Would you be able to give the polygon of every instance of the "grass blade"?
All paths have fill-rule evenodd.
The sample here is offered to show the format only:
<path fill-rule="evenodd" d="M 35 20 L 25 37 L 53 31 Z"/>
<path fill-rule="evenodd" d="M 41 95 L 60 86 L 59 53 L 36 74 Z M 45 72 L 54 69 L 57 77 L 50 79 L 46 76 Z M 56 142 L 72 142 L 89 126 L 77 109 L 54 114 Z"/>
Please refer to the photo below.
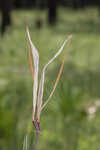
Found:
<path fill-rule="evenodd" d="M 31 40 L 30 34 L 27 26 L 26 28 L 27 35 L 30 45 L 30 46 L 32 50 L 33 59 L 34 63 L 34 78 L 33 91 L 33 106 L 34 114 L 35 116 L 36 106 L 37 97 L 38 83 L 38 72 L 39 68 L 38 70 L 39 62 L 39 55 L 37 50 L 33 44 Z"/>
<path fill-rule="evenodd" d="M 48 65 L 52 63 L 60 54 L 64 48 L 65 44 L 72 38 L 72 35 L 68 36 L 68 37 L 64 42 L 60 49 L 59 50 L 56 54 L 57 55 L 53 55 L 55 56 L 51 59 L 50 60 L 44 67 L 42 72 L 41 77 L 39 89 L 38 97 L 37 110 L 37 118 L 39 119 L 42 105 L 43 101 L 42 102 L 43 96 L 44 82 L 46 67 L 47 69 Z"/>

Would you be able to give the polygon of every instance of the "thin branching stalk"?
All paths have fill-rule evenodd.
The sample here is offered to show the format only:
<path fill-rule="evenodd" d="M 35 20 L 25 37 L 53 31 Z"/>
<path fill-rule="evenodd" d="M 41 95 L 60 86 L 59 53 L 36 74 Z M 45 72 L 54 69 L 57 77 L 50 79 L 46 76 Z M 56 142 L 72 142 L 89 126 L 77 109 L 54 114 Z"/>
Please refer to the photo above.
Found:
<path fill-rule="evenodd" d="M 64 42 L 56 54 L 51 58 L 47 64 L 45 64 L 42 71 L 39 86 L 38 83 L 38 79 L 39 63 L 39 55 L 38 51 L 32 42 L 29 31 L 28 26 L 26 26 L 26 30 L 28 42 L 28 53 L 30 65 L 31 70 L 32 74 L 33 82 L 34 80 L 33 85 L 33 100 L 32 117 L 32 122 L 35 128 L 36 132 L 36 136 L 34 146 L 34 150 L 38 150 L 38 143 L 40 132 L 40 116 L 41 112 L 43 109 L 47 104 L 53 95 L 54 92 L 60 79 L 61 74 L 63 70 L 64 65 L 66 58 L 66 54 L 65 57 L 63 59 L 56 81 L 52 91 L 49 97 L 45 103 L 43 103 L 43 96 L 44 88 L 45 76 L 46 70 L 51 63 L 60 55 L 64 48 L 64 47 L 72 37 L 72 35 L 68 36 L 68 37 Z M 33 57 L 33 62 L 32 59 L 32 55 Z M 31 51 L 30 49 L 31 47 Z M 33 68 L 34 66 L 34 70 Z"/>
<path fill-rule="evenodd" d="M 33 150 L 38 150 L 38 145 L 40 132 L 36 131 L 36 136 L 35 134 L 36 138 L 35 136 L 34 148 Z"/>
<path fill-rule="evenodd" d="M 34 150 L 38 150 L 38 145 L 40 132 L 40 122 L 39 122 L 36 120 L 31 122 L 33 123 L 33 124 L 35 128 L 36 132 L 34 145 Z"/>

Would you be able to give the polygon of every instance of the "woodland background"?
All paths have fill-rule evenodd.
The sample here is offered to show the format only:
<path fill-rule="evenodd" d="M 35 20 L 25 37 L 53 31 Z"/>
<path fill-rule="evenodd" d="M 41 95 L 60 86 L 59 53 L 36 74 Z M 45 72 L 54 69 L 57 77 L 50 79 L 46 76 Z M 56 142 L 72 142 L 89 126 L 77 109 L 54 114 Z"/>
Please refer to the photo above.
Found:
<path fill-rule="evenodd" d="M 32 105 L 32 80 L 28 58 L 25 25 L 27 23 L 29 27 L 33 43 L 34 43 L 38 50 L 40 55 L 40 71 L 50 58 L 55 54 L 69 34 L 74 35 L 69 45 L 66 46 L 61 56 L 53 63 L 49 66 L 46 75 L 44 101 L 46 100 L 55 82 L 57 75 L 63 57 L 68 49 L 69 53 L 67 58 L 61 78 L 54 95 L 51 101 L 44 110 L 41 116 L 41 132 L 39 142 L 39 150 L 56 150 L 60 149 L 65 150 L 100 150 L 100 77 L 100 0 L 58 0 L 18 0 L 0 0 L 0 51 L 0 150 L 19 150 L 23 148 L 23 141 L 26 134 L 28 138 L 28 149 L 32 150 L 34 141 L 35 131 L 31 121 Z"/>

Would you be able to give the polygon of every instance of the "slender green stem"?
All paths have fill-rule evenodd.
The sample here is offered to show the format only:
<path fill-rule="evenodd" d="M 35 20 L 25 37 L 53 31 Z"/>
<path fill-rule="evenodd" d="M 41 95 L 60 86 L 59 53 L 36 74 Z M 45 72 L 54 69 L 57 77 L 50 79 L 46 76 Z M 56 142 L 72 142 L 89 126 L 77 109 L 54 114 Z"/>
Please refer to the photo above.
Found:
<path fill-rule="evenodd" d="M 34 150 L 38 150 L 38 145 L 40 132 L 36 131 L 36 134 L 34 146 Z"/>
<path fill-rule="evenodd" d="M 36 120 L 32 120 L 32 122 L 34 126 L 36 131 L 36 133 L 35 137 L 36 135 L 34 145 L 34 150 L 38 150 L 38 145 L 40 132 L 40 121 Z"/>

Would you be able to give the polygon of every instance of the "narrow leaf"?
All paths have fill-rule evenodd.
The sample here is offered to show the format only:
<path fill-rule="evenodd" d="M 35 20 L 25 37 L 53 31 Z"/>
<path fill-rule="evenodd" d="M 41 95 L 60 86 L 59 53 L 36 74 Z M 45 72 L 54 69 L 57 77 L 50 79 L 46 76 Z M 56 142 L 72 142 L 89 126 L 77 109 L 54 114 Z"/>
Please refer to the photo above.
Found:
<path fill-rule="evenodd" d="M 35 114 L 36 106 L 37 95 L 38 83 L 38 71 L 39 59 L 39 55 L 37 50 L 33 44 L 31 40 L 30 34 L 27 26 L 26 29 L 27 34 L 31 49 L 32 49 L 32 52 L 34 64 L 34 78 L 33 91 L 33 109 Z"/>
<path fill-rule="evenodd" d="M 26 150 L 28 150 L 28 146 L 27 139 L 27 135 L 26 137 L 25 144 L 26 142 L 25 146 L 26 144 Z"/>
<path fill-rule="evenodd" d="M 64 48 L 65 44 L 72 38 L 72 35 L 70 35 L 70 37 L 69 35 L 67 39 L 66 39 L 61 47 L 54 57 L 44 66 L 41 76 L 40 84 L 39 89 L 38 97 L 37 110 L 37 118 L 39 119 L 42 105 L 43 102 L 42 101 L 43 96 L 44 84 L 45 73 L 46 69 L 50 63 L 51 64 L 56 58 L 57 57 L 58 57 Z"/>
<path fill-rule="evenodd" d="M 66 58 L 66 56 L 64 56 L 61 66 L 59 70 L 57 78 L 52 91 L 49 97 L 45 103 L 43 105 L 41 109 L 42 110 L 47 104 L 50 100 L 53 95 L 59 81 L 63 70 L 64 65 Z"/>
<path fill-rule="evenodd" d="M 25 138 L 24 136 L 23 146 L 23 150 L 25 150 Z"/>
<path fill-rule="evenodd" d="M 30 51 L 29 41 L 27 41 L 28 53 L 29 60 L 31 72 L 32 74 L 32 78 L 34 82 L 34 73 L 32 61 L 31 50 Z"/>

